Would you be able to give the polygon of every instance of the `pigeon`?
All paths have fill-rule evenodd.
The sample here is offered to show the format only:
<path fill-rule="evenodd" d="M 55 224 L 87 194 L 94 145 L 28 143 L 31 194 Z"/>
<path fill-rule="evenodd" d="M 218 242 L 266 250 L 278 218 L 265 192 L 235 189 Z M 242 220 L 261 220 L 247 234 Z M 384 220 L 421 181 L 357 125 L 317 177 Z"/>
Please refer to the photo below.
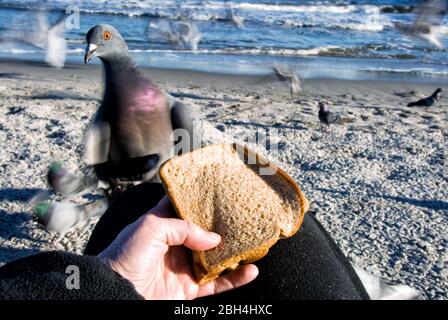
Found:
<path fill-rule="evenodd" d="M 226 2 L 226 21 L 227 21 L 233 24 L 236 28 L 240 29 L 244 28 L 244 19 L 236 15 L 235 14 L 233 8 L 229 2 Z"/>
<path fill-rule="evenodd" d="M 328 126 L 328 127 L 333 124 L 340 124 L 353 122 L 353 119 L 343 117 L 341 114 L 337 113 L 331 112 L 328 110 L 323 102 L 319 102 L 318 106 L 319 110 L 318 115 L 319 121 L 323 124 Z"/>
<path fill-rule="evenodd" d="M 284 65 L 276 64 L 273 66 L 273 70 L 278 80 L 278 81 L 285 82 L 289 82 L 290 84 L 290 93 L 291 97 L 295 97 L 302 93 L 303 93 L 302 81 L 301 80 L 299 76 L 292 70 L 286 66 Z"/>
<path fill-rule="evenodd" d="M 410 103 L 406 106 L 411 107 L 415 107 L 413 106 L 422 107 L 431 107 L 437 104 L 440 98 L 440 96 L 443 91 L 441 88 L 438 88 L 432 95 L 428 97 L 415 102 Z"/>
<path fill-rule="evenodd" d="M 62 195 L 65 197 L 70 198 L 82 195 L 88 192 L 97 188 L 98 184 L 98 179 L 94 176 L 85 176 L 81 178 L 74 175 L 62 167 L 61 163 L 56 162 L 51 165 L 47 175 L 47 179 L 49 184 L 53 189 L 57 193 Z"/>
<path fill-rule="evenodd" d="M 127 44 L 121 35 L 113 26 L 102 24 L 90 29 L 86 36 L 87 46 L 84 60 L 86 64 L 92 59 L 96 57 L 102 61 L 105 73 L 105 87 L 103 100 L 94 118 L 90 134 L 86 141 L 86 162 L 93 167 L 98 179 L 109 184 L 113 196 L 120 192 L 122 186 L 143 181 L 160 181 L 157 174 L 159 166 L 173 155 L 173 147 L 181 143 L 184 147 L 180 151 L 190 151 L 193 147 L 193 128 L 194 116 L 191 109 L 182 104 L 160 89 L 150 80 L 144 77 L 141 70 L 137 68 L 129 54 Z M 173 142 L 173 130 L 182 130 L 183 135 Z"/>
<path fill-rule="evenodd" d="M 408 36 L 423 39 L 441 50 L 443 46 L 439 38 L 440 29 L 439 29 L 443 22 L 443 19 L 447 9 L 447 4 L 446 0 L 430 0 L 426 1 L 415 9 L 416 19 L 411 23 L 395 22 L 393 23 L 396 29 Z"/>
<path fill-rule="evenodd" d="M 60 237 L 56 242 L 64 236 L 68 232 L 78 227 L 84 226 L 91 219 L 100 217 L 104 214 L 108 207 L 108 202 L 104 199 L 103 199 L 87 205 L 79 206 L 67 201 L 50 203 L 43 201 L 33 206 L 33 211 L 39 220 L 48 231 L 59 233 Z"/>

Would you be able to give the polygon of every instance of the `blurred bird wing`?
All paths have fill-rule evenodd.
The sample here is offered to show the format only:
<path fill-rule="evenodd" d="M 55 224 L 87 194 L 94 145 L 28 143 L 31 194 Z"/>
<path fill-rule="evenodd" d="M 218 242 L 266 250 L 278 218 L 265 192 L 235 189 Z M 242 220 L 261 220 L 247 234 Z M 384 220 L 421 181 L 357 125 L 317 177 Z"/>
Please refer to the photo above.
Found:
<path fill-rule="evenodd" d="M 274 64 L 273 66 L 273 70 L 275 74 L 279 81 L 290 81 L 292 77 L 292 73 L 290 69 L 286 66 L 282 64 Z"/>
<path fill-rule="evenodd" d="M 46 57 L 45 61 L 50 65 L 57 68 L 61 68 L 64 67 L 65 63 L 66 55 L 66 41 L 64 38 L 50 37 L 48 40 L 48 45 L 46 53 Z"/>
<path fill-rule="evenodd" d="M 291 85 L 291 93 L 295 95 L 303 92 L 303 88 L 301 79 L 300 78 L 297 74 L 294 74 L 292 78 Z"/>
<path fill-rule="evenodd" d="M 179 22 L 177 26 L 178 26 L 179 35 L 182 43 L 185 46 L 189 46 L 191 50 L 196 51 L 198 47 L 199 46 L 197 46 L 200 41 L 202 36 L 195 24 L 194 24 L 190 22 Z"/>
<path fill-rule="evenodd" d="M 414 12 L 417 16 L 414 24 L 423 24 L 438 25 L 443 23 L 444 14 L 448 8 L 447 0 L 428 0 L 414 10 Z"/>
<path fill-rule="evenodd" d="M 161 36 L 169 42 L 171 43 L 175 43 L 179 44 L 180 41 L 178 32 L 176 29 L 175 25 L 170 21 L 162 20 L 158 25 L 157 29 L 159 30 Z"/>
<path fill-rule="evenodd" d="M 40 10 L 37 14 L 36 19 L 36 27 L 34 32 L 29 36 L 27 35 L 23 37 L 23 40 L 43 49 L 46 48 L 47 43 L 47 39 L 49 30 L 49 26 L 47 18 L 44 12 Z"/>
<path fill-rule="evenodd" d="M 89 128 L 86 135 L 84 161 L 89 165 L 94 165 L 108 162 L 109 155 L 111 134 L 111 130 L 110 126 L 107 122 L 101 121 L 95 121 L 93 125 Z"/>
<path fill-rule="evenodd" d="M 340 121 L 341 117 L 342 116 L 338 113 L 331 113 L 329 112 L 326 117 L 327 121 L 330 123 L 335 123 L 339 121 Z"/>
<path fill-rule="evenodd" d="M 48 22 L 47 18 L 44 12 L 43 11 L 39 11 L 37 14 L 36 21 L 37 19 L 37 27 L 39 32 L 48 32 L 49 28 L 50 28 Z"/>
<path fill-rule="evenodd" d="M 52 26 L 48 33 L 47 45 L 46 62 L 54 67 L 60 68 L 65 65 L 66 51 L 66 41 L 63 34 L 65 30 L 65 17 L 63 16 L 57 23 Z"/>
<path fill-rule="evenodd" d="M 434 32 L 432 32 L 428 34 L 421 34 L 420 37 L 425 40 L 437 47 L 437 48 L 442 49 L 443 49 L 443 46 L 441 42 L 438 38 L 438 35 Z"/>
<path fill-rule="evenodd" d="M 65 15 L 62 15 L 55 24 L 53 24 L 49 30 L 49 33 L 55 36 L 57 36 L 62 37 L 66 27 L 66 19 Z"/>

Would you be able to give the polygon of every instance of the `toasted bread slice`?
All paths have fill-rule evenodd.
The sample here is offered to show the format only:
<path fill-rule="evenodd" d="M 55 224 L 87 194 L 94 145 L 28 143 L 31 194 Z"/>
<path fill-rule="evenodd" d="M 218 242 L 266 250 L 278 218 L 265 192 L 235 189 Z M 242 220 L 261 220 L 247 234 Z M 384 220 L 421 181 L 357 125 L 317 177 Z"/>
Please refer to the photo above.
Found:
<path fill-rule="evenodd" d="M 208 251 L 193 252 L 194 270 L 199 283 L 203 284 L 216 278 L 225 270 L 235 269 L 241 264 L 255 261 L 266 255 L 268 251 L 280 238 L 293 236 L 298 230 L 309 207 L 307 199 L 294 181 L 285 172 L 246 148 L 237 144 L 227 145 L 223 144 L 209 146 L 169 160 L 160 169 L 159 173 L 167 194 L 180 218 L 194 223 L 206 230 L 215 232 L 221 235 L 222 240 L 218 247 Z"/>

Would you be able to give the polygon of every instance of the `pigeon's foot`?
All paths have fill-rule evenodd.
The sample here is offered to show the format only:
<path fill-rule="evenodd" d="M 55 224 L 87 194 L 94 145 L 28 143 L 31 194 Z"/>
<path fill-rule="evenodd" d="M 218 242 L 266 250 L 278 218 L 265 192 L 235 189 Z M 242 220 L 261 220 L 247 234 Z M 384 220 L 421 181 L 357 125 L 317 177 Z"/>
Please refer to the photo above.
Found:
<path fill-rule="evenodd" d="M 132 183 L 129 183 L 125 184 L 119 184 L 111 186 L 109 189 L 105 189 L 105 188 L 102 189 L 105 195 L 109 202 L 110 203 L 119 195 L 134 187 L 134 184 Z"/>

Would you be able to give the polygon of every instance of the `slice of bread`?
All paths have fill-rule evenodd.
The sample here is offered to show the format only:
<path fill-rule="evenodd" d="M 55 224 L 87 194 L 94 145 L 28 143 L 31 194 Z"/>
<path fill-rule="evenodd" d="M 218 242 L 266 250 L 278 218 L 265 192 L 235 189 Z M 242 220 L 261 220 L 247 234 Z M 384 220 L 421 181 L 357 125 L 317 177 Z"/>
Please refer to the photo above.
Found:
<path fill-rule="evenodd" d="M 241 264 L 255 261 L 266 255 L 268 251 L 280 238 L 293 236 L 298 230 L 309 207 L 307 199 L 294 181 L 282 170 L 248 149 L 237 144 L 228 145 L 222 144 L 209 146 L 169 160 L 161 167 L 159 173 L 169 198 L 180 218 L 194 223 L 206 230 L 221 234 L 222 242 L 215 249 L 193 253 L 195 275 L 201 285 L 216 278 L 224 271 L 234 269 Z"/>

